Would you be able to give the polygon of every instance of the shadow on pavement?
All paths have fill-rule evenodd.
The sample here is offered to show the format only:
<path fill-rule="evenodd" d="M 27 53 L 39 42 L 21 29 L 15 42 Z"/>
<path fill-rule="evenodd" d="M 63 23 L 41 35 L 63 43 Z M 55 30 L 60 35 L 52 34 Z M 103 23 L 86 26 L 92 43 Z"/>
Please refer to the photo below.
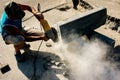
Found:
<path fill-rule="evenodd" d="M 26 59 L 24 62 L 19 63 L 19 62 L 17 63 L 18 67 L 23 74 L 28 78 L 31 80 L 61 80 L 55 75 L 58 74 L 63 74 L 64 70 L 55 68 L 56 67 L 60 67 L 60 64 L 63 64 L 60 57 L 56 55 L 53 53 L 40 51 L 36 51 L 30 50 L 29 52 L 25 52 L 23 53 Z M 53 67 L 54 65 L 54 69 Z"/>
<path fill-rule="evenodd" d="M 72 8 L 68 6 L 63 6 L 65 7 L 57 8 L 57 9 L 61 11 L 66 11 Z"/>

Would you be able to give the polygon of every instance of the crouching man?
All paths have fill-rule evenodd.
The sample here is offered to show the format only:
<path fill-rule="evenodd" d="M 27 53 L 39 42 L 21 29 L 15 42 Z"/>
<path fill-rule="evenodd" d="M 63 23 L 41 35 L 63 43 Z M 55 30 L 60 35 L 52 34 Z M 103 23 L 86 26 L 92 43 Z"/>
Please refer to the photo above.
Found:
<path fill-rule="evenodd" d="M 25 15 L 25 14 L 24 10 L 28 10 L 30 12 L 38 19 L 39 19 L 39 20 L 44 18 L 42 14 L 37 14 L 37 12 L 34 7 L 28 6 L 30 5 L 25 5 L 14 2 L 9 2 L 9 3 L 5 5 L 4 11 L 1 18 L 2 34 L 3 40 L 4 40 L 6 44 L 13 44 L 15 49 L 16 54 L 15 55 L 16 58 L 19 62 L 24 60 L 24 58 L 21 53 L 20 50 L 20 49 L 24 48 L 25 44 L 26 41 L 30 41 L 29 42 L 38 40 L 42 40 L 46 41 L 49 40 L 48 36 L 47 38 L 45 34 L 46 33 L 44 33 L 32 28 L 28 30 L 24 30 L 22 26 L 22 19 Z"/>

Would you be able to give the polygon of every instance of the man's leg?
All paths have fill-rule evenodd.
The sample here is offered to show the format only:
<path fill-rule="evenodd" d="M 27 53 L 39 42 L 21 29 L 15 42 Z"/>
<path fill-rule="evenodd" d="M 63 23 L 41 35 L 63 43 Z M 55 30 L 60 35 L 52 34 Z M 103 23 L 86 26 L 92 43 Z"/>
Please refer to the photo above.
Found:
<path fill-rule="evenodd" d="M 25 42 L 23 41 L 19 43 L 20 44 L 14 45 L 14 46 L 16 54 L 15 55 L 17 61 L 20 62 L 24 61 L 25 59 L 23 55 L 21 54 L 20 49 L 22 49 L 24 46 Z"/>
<path fill-rule="evenodd" d="M 73 4 L 73 8 L 77 10 L 78 8 L 77 7 L 79 3 L 79 0 L 72 0 Z"/>
<path fill-rule="evenodd" d="M 46 37 L 45 33 L 42 32 L 38 29 L 31 28 L 27 30 L 25 30 L 23 31 L 26 36 L 26 37 L 25 41 L 30 42 L 34 41 L 43 40 L 45 41 L 50 40 Z"/>
<path fill-rule="evenodd" d="M 13 36 L 15 35 L 10 35 L 5 38 L 5 42 L 7 42 L 9 44 L 13 44 L 15 49 L 15 53 L 16 51 L 15 56 L 18 62 L 20 62 L 24 60 L 22 54 L 21 56 L 20 48 L 21 50 L 24 46 L 25 42 L 24 43 L 25 40 L 23 36 L 19 35 Z"/>
<path fill-rule="evenodd" d="M 20 53 L 20 48 L 21 50 L 24 46 L 25 42 L 23 41 L 22 41 L 18 44 L 14 45 L 15 50 L 16 54 L 19 53 Z"/>

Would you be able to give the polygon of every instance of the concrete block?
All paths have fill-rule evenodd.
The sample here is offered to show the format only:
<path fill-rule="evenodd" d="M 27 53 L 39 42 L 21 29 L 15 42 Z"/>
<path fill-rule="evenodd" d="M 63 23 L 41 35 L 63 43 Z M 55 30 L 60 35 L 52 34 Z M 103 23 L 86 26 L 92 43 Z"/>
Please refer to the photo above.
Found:
<path fill-rule="evenodd" d="M 11 70 L 8 64 L 6 64 L 4 60 L 0 54 L 0 72 L 3 74 Z"/>
<path fill-rule="evenodd" d="M 115 40 L 112 39 L 102 34 L 95 31 L 94 30 L 91 34 L 91 38 L 94 38 L 92 37 L 100 39 L 102 41 L 108 45 L 112 47 L 114 47 L 115 43 Z"/>
<path fill-rule="evenodd" d="M 75 33 L 79 34 L 83 35 L 81 34 L 86 34 L 105 24 L 107 16 L 107 12 L 106 8 L 98 8 L 94 9 L 90 11 L 88 11 L 84 13 L 77 15 L 74 16 L 70 18 L 65 20 L 58 23 L 59 29 L 60 27 L 61 37 L 64 39 L 69 39 L 69 37 L 70 35 Z"/>

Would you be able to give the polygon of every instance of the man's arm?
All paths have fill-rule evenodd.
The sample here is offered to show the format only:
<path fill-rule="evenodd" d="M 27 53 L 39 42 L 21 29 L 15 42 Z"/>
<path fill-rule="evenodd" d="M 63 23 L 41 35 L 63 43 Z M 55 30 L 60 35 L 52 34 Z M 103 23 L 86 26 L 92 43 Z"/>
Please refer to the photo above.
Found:
<path fill-rule="evenodd" d="M 14 35 L 22 35 L 25 39 L 27 41 L 31 41 L 42 40 L 47 41 L 49 39 L 47 38 L 43 35 L 44 36 L 27 36 L 22 32 L 15 27 L 11 26 L 5 26 L 4 28 L 9 34 Z"/>
<path fill-rule="evenodd" d="M 32 13 L 33 13 L 36 18 L 40 21 L 42 19 L 44 19 L 44 17 L 40 12 L 36 11 L 36 9 L 35 8 L 28 5 L 19 4 L 18 2 L 18 4 L 23 10 L 27 10 Z"/>
<path fill-rule="evenodd" d="M 34 14 L 37 13 L 37 12 L 34 7 L 28 6 L 30 5 L 26 5 L 20 4 L 18 2 L 18 4 L 23 10 L 27 10 L 32 13 Z"/>

